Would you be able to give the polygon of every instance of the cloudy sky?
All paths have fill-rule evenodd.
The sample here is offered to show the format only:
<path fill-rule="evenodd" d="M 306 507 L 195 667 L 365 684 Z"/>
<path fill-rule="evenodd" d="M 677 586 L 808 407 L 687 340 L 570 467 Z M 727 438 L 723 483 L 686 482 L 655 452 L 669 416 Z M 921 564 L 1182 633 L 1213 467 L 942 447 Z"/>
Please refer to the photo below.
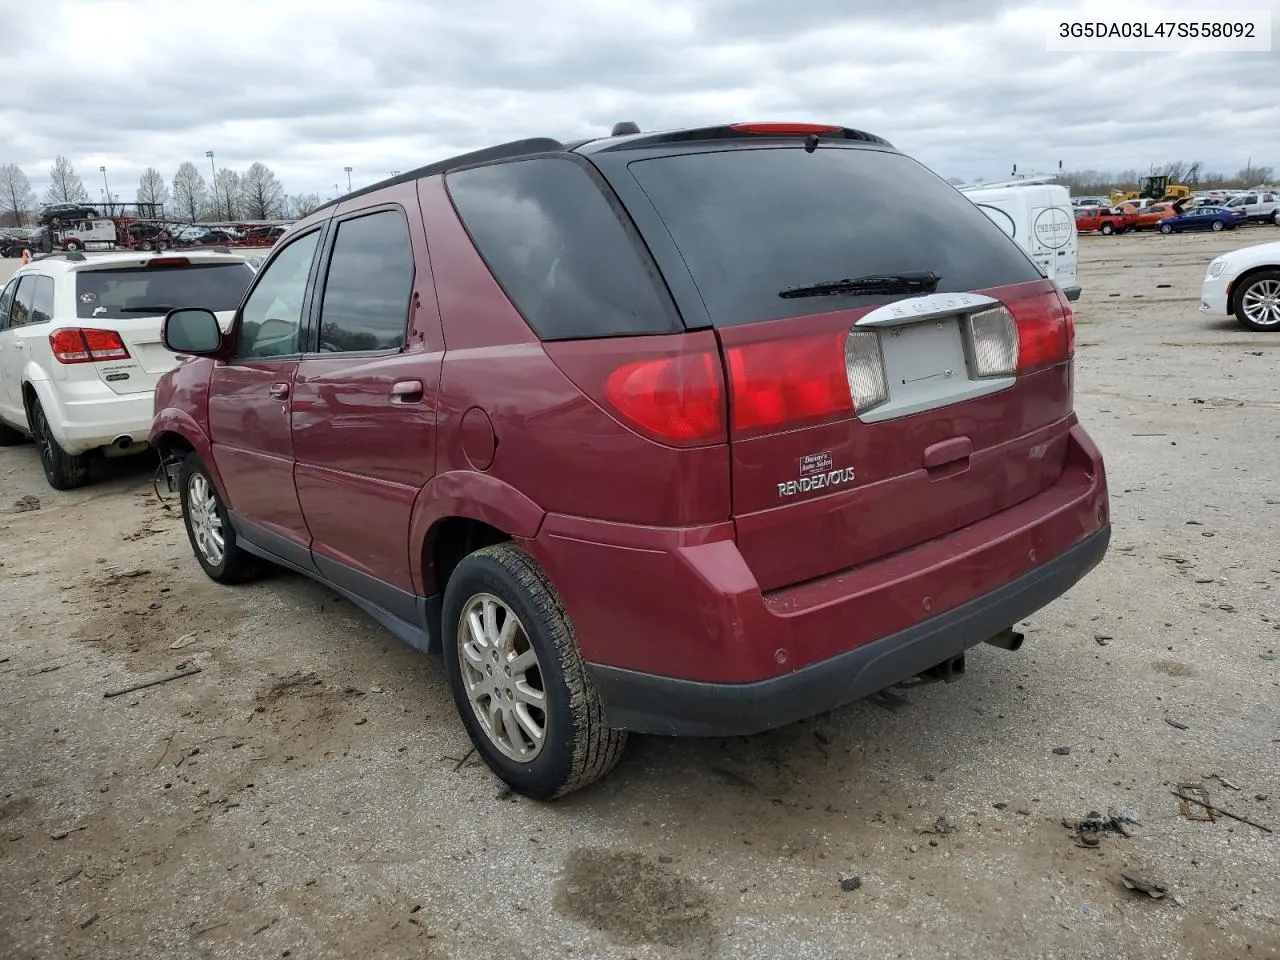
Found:
<path fill-rule="evenodd" d="M 535 134 L 569 139 L 607 133 L 614 120 L 630 119 L 647 130 L 755 119 L 818 120 L 873 130 L 945 176 L 993 179 L 1011 168 L 1140 168 L 1177 159 L 1202 160 L 1209 168 L 1234 171 L 1247 164 L 1280 166 L 1280 52 L 1230 53 L 1047 53 L 1047 15 L 1036 4 L 975 0 L 887 0 L 880 15 L 858 0 L 128 0 L 46 0 L 5 5 L 0 81 L 0 163 L 18 163 L 42 195 L 54 156 L 66 154 L 97 201 L 105 164 L 112 191 L 130 200 L 141 169 L 153 164 L 170 180 L 179 163 L 192 159 L 208 177 L 207 150 L 239 171 L 258 159 L 274 168 L 288 192 L 333 195 L 350 165 L 355 187 L 458 152 Z M 1280 30 L 1280 0 L 1164 0 L 1155 7 L 1163 19 L 1216 7 L 1267 9 Z M 1058 0 L 1057 10 L 1127 12 L 1128 0 L 1087 7 L 1073 0 Z"/>

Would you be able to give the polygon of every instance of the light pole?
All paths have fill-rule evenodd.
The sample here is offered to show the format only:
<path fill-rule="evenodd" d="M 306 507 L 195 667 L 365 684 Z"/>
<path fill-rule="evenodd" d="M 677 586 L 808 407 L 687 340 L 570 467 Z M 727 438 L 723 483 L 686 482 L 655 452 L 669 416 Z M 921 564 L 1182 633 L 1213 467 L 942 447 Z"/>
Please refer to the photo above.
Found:
<path fill-rule="evenodd" d="M 214 162 L 214 151 L 208 150 L 205 154 L 210 161 L 211 167 L 211 184 L 213 192 L 213 207 L 216 218 L 218 209 L 218 203 L 216 183 L 216 168 Z"/>
<path fill-rule="evenodd" d="M 105 165 L 101 165 L 100 170 L 104 179 L 104 189 L 108 206 L 111 204 L 111 195 L 107 178 L 107 174 Z"/>
<path fill-rule="evenodd" d="M 351 174 L 353 168 L 350 166 L 345 166 L 344 169 L 347 175 L 348 183 L 348 192 L 350 192 L 352 188 Z"/>

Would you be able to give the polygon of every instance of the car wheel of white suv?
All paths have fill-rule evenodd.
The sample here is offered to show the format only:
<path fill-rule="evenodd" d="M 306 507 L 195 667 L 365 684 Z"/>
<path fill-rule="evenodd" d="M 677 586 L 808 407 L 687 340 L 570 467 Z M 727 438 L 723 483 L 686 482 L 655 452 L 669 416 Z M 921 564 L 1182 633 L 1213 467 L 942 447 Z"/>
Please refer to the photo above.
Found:
<path fill-rule="evenodd" d="M 58 490 L 69 490 L 84 485 L 88 479 L 88 463 L 85 457 L 68 454 L 58 443 L 51 430 L 45 413 L 38 399 L 33 398 L 30 403 L 29 416 L 33 437 L 38 447 L 44 472 L 51 487 Z"/>

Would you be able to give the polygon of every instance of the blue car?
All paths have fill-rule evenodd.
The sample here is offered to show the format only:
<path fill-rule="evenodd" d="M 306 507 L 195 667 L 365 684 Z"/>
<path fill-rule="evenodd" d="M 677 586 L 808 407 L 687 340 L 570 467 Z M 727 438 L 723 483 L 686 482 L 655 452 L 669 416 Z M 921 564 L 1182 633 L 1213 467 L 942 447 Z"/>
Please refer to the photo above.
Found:
<path fill-rule="evenodd" d="M 1219 206 L 1200 206 L 1172 216 L 1160 219 L 1156 224 L 1161 233 L 1168 234 L 1185 230 L 1207 230 L 1220 231 L 1224 229 L 1232 229 L 1245 222 L 1246 216 L 1243 210 L 1230 209 Z"/>

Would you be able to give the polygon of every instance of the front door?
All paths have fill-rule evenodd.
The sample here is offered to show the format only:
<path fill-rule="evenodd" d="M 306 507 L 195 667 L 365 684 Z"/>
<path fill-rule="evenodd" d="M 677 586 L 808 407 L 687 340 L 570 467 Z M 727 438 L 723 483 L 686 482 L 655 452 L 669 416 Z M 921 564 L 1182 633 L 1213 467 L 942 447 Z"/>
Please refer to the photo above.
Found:
<path fill-rule="evenodd" d="M 361 595 L 411 623 L 417 620 L 409 560 L 411 515 L 416 497 L 434 472 L 436 396 L 443 346 L 429 272 L 425 267 L 425 241 L 416 196 L 409 185 L 399 204 L 381 204 L 332 221 L 326 273 L 317 281 L 319 304 L 311 341 L 295 372 L 292 414 L 298 496 L 310 533 L 315 564 L 328 579 Z M 416 272 L 414 250 L 418 249 L 423 268 Z"/>
<path fill-rule="evenodd" d="M 274 255 L 257 279 L 236 320 L 234 358 L 214 366 L 210 386 L 208 419 L 214 460 L 223 483 L 226 500 L 239 533 L 260 546 L 297 565 L 313 570 L 309 551 L 310 537 L 293 482 L 294 455 L 290 421 L 291 381 L 300 356 L 305 314 L 321 227 L 295 239 Z"/>

